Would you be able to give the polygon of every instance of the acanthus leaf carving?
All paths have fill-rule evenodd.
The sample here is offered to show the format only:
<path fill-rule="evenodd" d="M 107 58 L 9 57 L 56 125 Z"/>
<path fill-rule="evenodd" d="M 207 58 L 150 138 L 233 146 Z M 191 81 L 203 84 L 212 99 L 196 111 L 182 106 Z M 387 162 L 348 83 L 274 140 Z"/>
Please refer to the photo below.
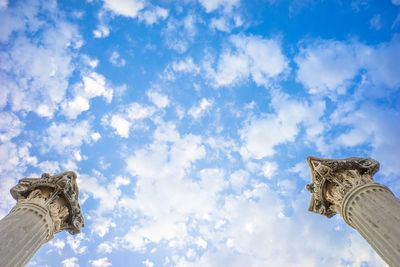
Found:
<path fill-rule="evenodd" d="M 21 204 L 26 203 L 30 203 L 38 205 L 47 209 L 53 222 L 55 233 L 65 230 L 69 231 L 72 234 L 76 234 L 80 232 L 82 226 L 84 226 L 84 221 L 78 199 L 79 191 L 76 181 L 77 177 L 74 172 L 67 172 L 52 176 L 46 173 L 42 174 L 41 178 L 24 178 L 20 180 L 18 184 L 11 189 L 12 196 Z"/>
<path fill-rule="evenodd" d="M 329 218 L 340 212 L 343 199 L 347 193 L 353 188 L 364 184 L 373 182 L 372 175 L 378 171 L 379 167 L 379 163 L 373 159 L 365 158 L 351 158 L 335 160 L 333 159 L 324 159 L 313 157 L 308 157 L 307 161 L 310 167 L 312 175 L 312 183 L 308 184 L 306 187 L 312 195 L 309 207 L 309 211 L 321 214 L 326 216 Z"/>

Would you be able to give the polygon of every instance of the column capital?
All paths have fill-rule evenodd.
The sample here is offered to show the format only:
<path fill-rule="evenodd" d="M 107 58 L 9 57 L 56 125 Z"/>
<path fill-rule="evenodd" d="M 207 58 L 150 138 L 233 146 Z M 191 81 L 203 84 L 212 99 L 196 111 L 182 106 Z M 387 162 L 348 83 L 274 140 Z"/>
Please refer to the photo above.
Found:
<path fill-rule="evenodd" d="M 324 215 L 329 218 L 340 212 L 342 203 L 347 193 L 354 188 L 369 183 L 373 183 L 372 175 L 376 173 L 379 169 L 379 163 L 373 159 L 367 158 L 354 158 L 356 157 L 334 160 L 336 159 L 324 159 L 309 156 L 307 161 L 311 170 L 312 178 L 312 182 L 305 187 L 312 193 L 312 195 L 308 210 L 320 214 Z"/>
<path fill-rule="evenodd" d="M 32 204 L 43 207 L 48 211 L 53 223 L 53 233 L 56 233 L 65 230 L 72 234 L 76 234 L 80 232 L 83 225 L 84 227 L 84 221 L 80 206 L 78 201 L 79 191 L 76 180 L 77 176 L 74 172 L 70 171 L 52 176 L 47 173 L 42 174 L 41 178 L 24 178 L 19 180 L 18 184 L 13 187 L 10 191 L 13 198 L 17 200 L 17 204 L 14 209 L 27 204 Z"/>

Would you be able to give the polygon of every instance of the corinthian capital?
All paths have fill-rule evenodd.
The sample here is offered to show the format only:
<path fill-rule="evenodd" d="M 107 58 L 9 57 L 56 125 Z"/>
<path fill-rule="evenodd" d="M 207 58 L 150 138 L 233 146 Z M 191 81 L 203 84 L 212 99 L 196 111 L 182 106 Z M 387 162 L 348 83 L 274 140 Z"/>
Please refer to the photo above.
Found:
<path fill-rule="evenodd" d="M 84 225 L 84 221 L 78 199 L 79 191 L 76 180 L 77 176 L 74 172 L 71 171 L 52 176 L 46 173 L 42 174 L 41 178 L 22 178 L 11 190 L 11 194 L 17 201 L 17 205 L 14 209 L 16 210 L 25 204 L 32 204 L 40 206 L 48 210 L 50 216 L 53 222 L 53 234 L 65 230 L 66 230 L 73 234 L 79 233 Z"/>
<path fill-rule="evenodd" d="M 309 211 L 321 214 L 326 216 L 329 218 L 340 212 L 342 202 L 346 194 L 353 188 L 369 183 L 373 183 L 372 175 L 378 171 L 379 167 L 379 163 L 373 159 L 367 158 L 349 158 L 336 160 L 332 159 L 325 159 L 313 157 L 308 157 L 307 161 L 311 170 L 312 178 L 312 182 L 305 187 L 313 194 L 309 205 Z"/>

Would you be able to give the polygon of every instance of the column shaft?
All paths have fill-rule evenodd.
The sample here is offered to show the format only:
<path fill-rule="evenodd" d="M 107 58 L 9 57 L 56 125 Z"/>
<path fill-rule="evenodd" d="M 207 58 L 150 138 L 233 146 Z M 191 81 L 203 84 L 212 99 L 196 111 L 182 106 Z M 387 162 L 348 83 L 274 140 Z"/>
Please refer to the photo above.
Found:
<path fill-rule="evenodd" d="M 0 266 L 25 266 L 44 242 L 45 243 L 52 235 L 51 230 L 53 226 L 48 210 L 36 204 L 26 203 L 16 205 L 14 209 L 5 217 L 0 222 L 0 234 L 1 238 L 0 247 Z"/>
<path fill-rule="evenodd" d="M 400 263 L 400 200 L 396 198 L 388 188 L 382 185 L 375 183 L 371 183 L 358 187 L 348 193 L 343 202 L 341 214 L 346 222 L 358 231 L 384 260 L 391 266 L 398 266 Z"/>

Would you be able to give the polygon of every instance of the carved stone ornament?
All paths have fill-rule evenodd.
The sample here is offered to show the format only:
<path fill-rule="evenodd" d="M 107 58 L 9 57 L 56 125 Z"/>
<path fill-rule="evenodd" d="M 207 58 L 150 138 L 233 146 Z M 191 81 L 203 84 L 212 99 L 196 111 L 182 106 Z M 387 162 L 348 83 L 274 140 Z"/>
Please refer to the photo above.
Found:
<path fill-rule="evenodd" d="M 307 161 L 311 170 L 312 178 L 312 183 L 308 184 L 306 187 L 312 194 L 308 210 L 320 214 L 324 215 L 329 218 L 340 212 L 343 199 L 350 190 L 356 187 L 369 183 L 373 183 L 372 175 L 376 173 L 379 169 L 379 163 L 373 159 L 367 158 L 349 158 L 336 160 L 334 159 L 325 159 L 313 157 L 308 157 Z"/>
<path fill-rule="evenodd" d="M 52 176 L 46 173 L 42 174 L 41 178 L 24 178 L 19 180 L 18 184 L 13 187 L 10 191 L 13 198 L 17 200 L 17 206 L 19 204 L 30 203 L 38 205 L 47 209 L 53 222 L 54 227 L 53 231 L 56 233 L 65 230 L 72 234 L 80 233 L 81 229 L 84 225 L 84 221 L 78 200 L 79 190 L 76 181 L 77 177 L 75 173 L 70 171 Z"/>

